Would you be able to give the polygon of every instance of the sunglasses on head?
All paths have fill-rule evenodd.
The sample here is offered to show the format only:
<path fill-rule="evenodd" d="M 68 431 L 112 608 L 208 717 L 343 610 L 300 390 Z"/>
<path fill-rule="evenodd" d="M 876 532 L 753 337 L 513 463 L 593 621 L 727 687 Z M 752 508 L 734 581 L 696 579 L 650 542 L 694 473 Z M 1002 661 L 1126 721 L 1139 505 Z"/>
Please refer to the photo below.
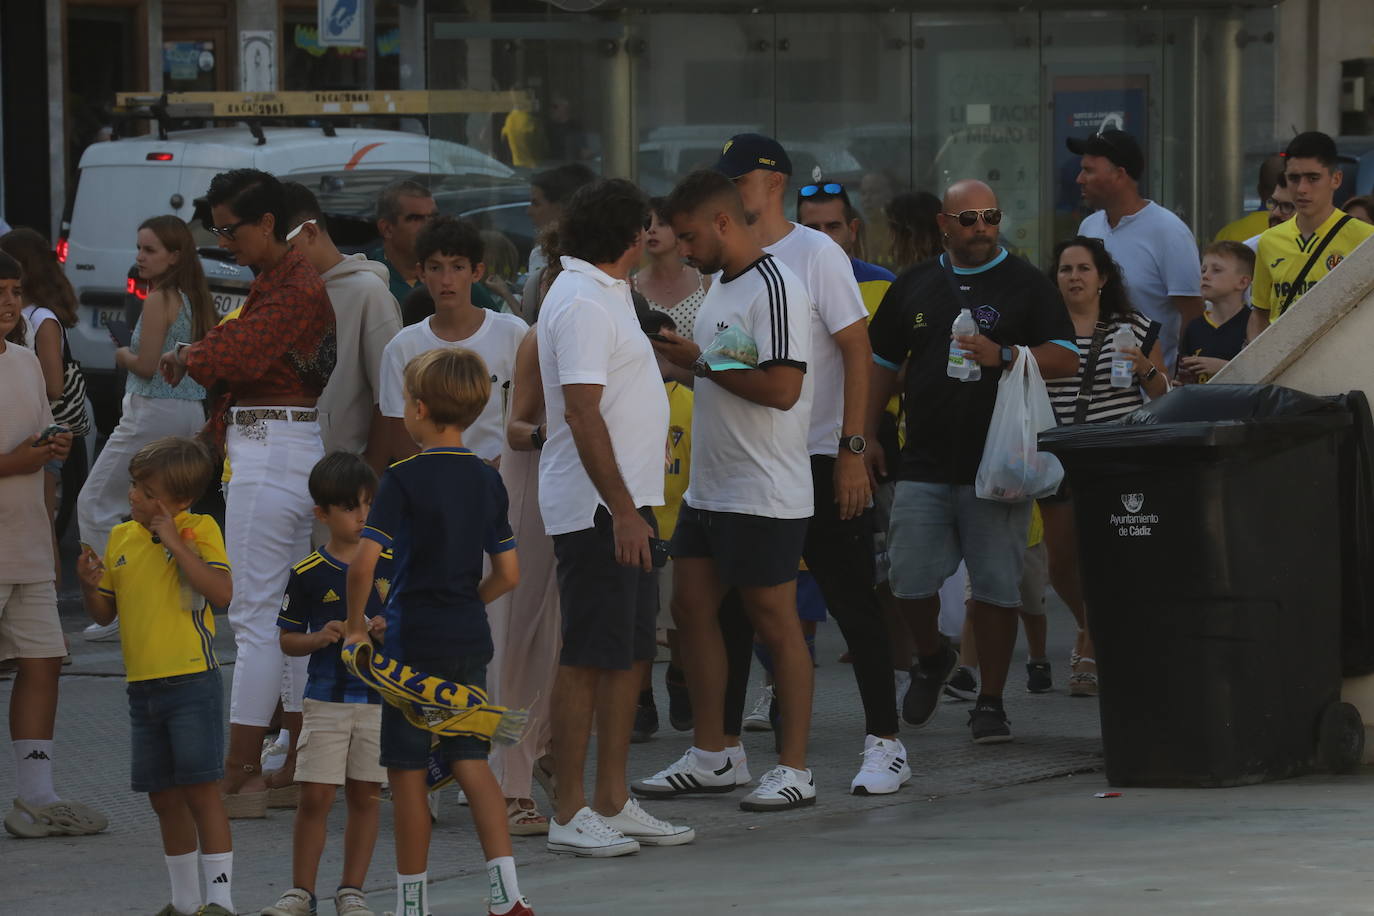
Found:
<path fill-rule="evenodd" d="M 844 188 L 842 184 L 832 182 L 823 184 L 810 184 L 802 187 L 799 191 L 799 195 L 803 198 L 809 198 L 821 193 L 829 195 L 838 195 L 844 193 Z"/>
<path fill-rule="evenodd" d="M 971 227 L 975 225 L 980 217 L 988 226 L 995 226 L 1001 223 L 1003 215 L 1002 211 L 996 207 L 980 210 L 973 209 L 961 211 L 957 213 L 943 213 L 944 216 L 957 219 L 960 225 L 966 227 Z"/>

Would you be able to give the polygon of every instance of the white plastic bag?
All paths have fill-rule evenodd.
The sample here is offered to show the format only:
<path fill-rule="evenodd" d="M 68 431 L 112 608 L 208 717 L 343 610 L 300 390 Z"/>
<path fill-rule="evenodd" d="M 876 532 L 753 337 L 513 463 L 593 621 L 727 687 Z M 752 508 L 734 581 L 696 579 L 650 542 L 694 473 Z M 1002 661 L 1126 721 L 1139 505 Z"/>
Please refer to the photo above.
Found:
<path fill-rule="evenodd" d="M 1064 476 L 1063 466 L 1055 455 L 1038 451 L 1038 433 L 1056 425 L 1046 387 L 1028 347 L 1018 347 L 1016 360 L 1000 381 L 995 405 L 975 483 L 976 497 L 1003 502 L 1018 502 L 1045 497 L 1056 492 Z"/>

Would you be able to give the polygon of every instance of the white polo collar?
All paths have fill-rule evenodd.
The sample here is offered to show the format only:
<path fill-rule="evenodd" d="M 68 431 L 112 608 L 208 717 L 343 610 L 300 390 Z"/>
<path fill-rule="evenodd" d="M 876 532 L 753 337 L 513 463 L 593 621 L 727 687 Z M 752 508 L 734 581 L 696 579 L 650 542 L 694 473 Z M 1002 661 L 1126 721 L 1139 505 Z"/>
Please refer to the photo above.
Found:
<path fill-rule="evenodd" d="M 619 284 L 626 285 L 626 281 L 613 277 L 594 265 L 582 259 L 570 256 L 561 256 L 560 260 L 564 270 L 586 275 L 605 287 L 612 287 Z"/>

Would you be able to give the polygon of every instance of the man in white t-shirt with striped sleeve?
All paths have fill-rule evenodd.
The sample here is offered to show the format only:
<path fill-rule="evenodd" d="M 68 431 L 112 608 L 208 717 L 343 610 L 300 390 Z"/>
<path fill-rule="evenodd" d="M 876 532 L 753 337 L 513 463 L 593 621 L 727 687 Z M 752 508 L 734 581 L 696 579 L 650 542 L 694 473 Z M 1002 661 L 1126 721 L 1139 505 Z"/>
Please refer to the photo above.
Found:
<path fill-rule="evenodd" d="M 813 505 L 807 441 L 811 407 L 810 386 L 803 384 L 811 349 L 811 302 L 800 279 L 761 248 L 751 233 L 737 188 L 720 173 L 702 170 L 689 175 L 674 189 L 665 206 L 682 254 L 703 273 L 722 272 L 701 305 L 691 340 L 664 330 L 654 347 L 669 361 L 696 374 L 690 479 L 671 546 L 675 565 L 673 613 L 683 648 L 694 713 L 694 744 L 681 759 L 655 775 L 631 784 L 635 793 L 648 797 L 733 791 L 740 782 L 725 743 L 724 715 L 725 657 L 717 611 L 728 590 L 738 590 L 747 613 L 773 657 L 782 725 L 780 761 L 740 803 L 743 810 L 781 810 L 815 803 L 815 781 L 805 762 L 814 675 L 796 612 L 796 577 Z M 740 331 L 756 344 L 756 359 L 735 353 L 726 364 L 707 355 L 718 333 Z"/>

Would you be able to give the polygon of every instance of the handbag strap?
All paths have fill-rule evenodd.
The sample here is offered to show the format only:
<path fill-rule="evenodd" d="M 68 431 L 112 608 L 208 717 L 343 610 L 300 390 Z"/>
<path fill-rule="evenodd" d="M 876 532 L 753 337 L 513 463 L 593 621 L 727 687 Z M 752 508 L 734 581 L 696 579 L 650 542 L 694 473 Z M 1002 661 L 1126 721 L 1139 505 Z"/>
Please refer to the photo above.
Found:
<path fill-rule="evenodd" d="M 1279 315 L 1283 314 L 1297 297 L 1309 272 L 1318 260 L 1325 249 L 1340 231 L 1352 218 L 1347 214 L 1342 216 L 1328 232 L 1315 249 L 1302 269 L 1293 282 L 1284 300 L 1280 306 Z"/>
<path fill-rule="evenodd" d="M 1096 324 L 1086 363 L 1080 377 L 1080 383 L 1075 404 L 1074 421 L 1077 426 L 1085 421 L 1091 398 L 1091 392 L 1098 359 L 1105 342 L 1109 324 L 1100 320 Z"/>

